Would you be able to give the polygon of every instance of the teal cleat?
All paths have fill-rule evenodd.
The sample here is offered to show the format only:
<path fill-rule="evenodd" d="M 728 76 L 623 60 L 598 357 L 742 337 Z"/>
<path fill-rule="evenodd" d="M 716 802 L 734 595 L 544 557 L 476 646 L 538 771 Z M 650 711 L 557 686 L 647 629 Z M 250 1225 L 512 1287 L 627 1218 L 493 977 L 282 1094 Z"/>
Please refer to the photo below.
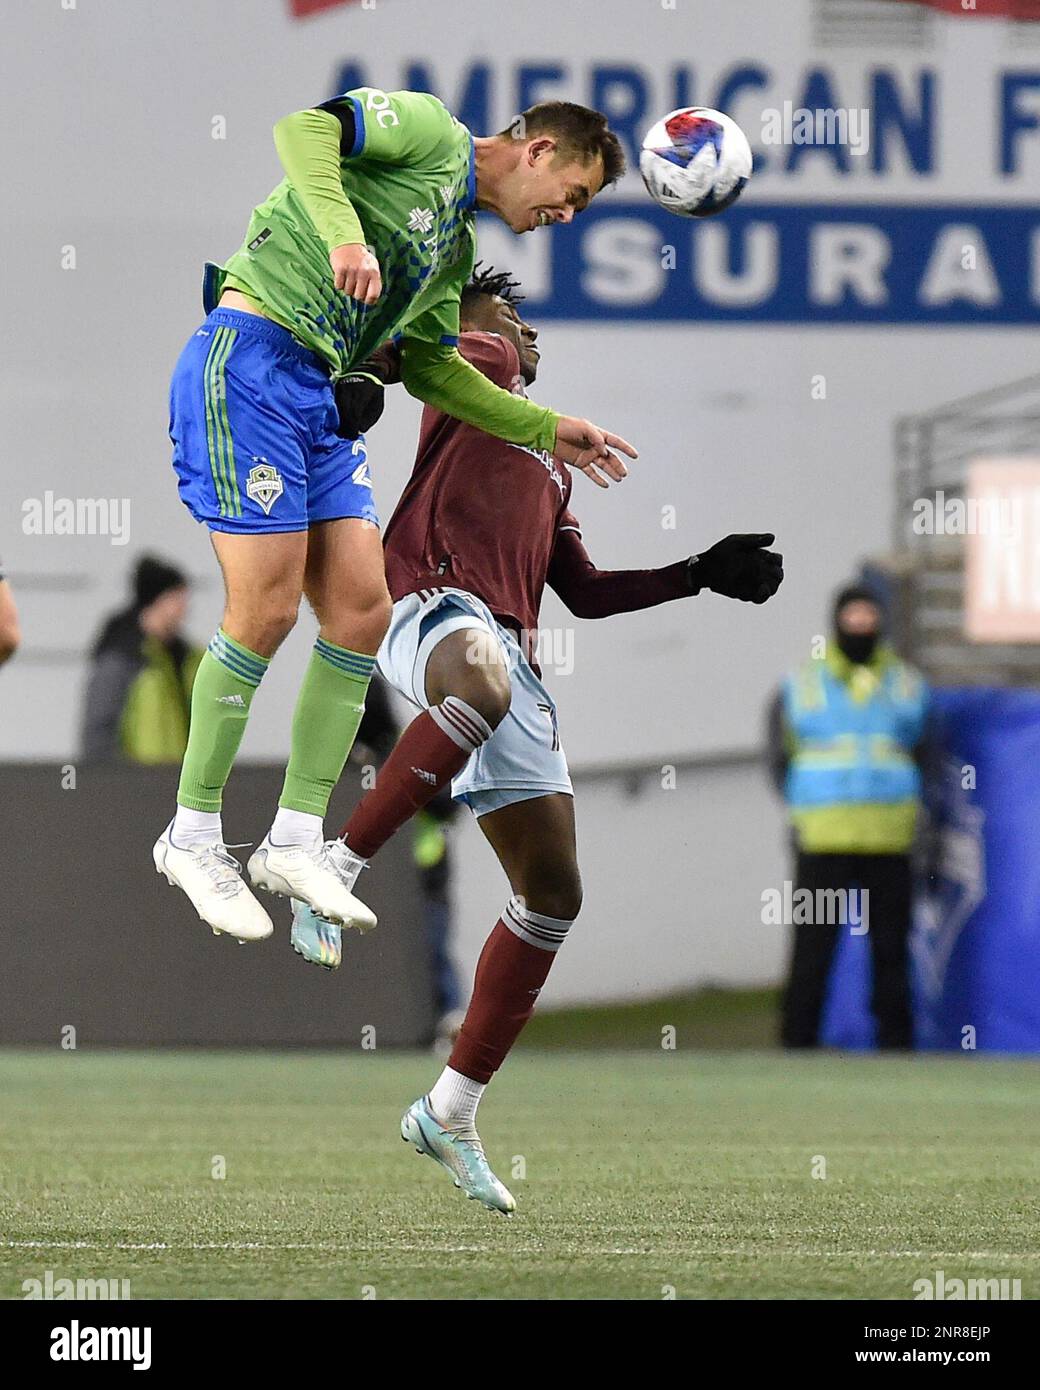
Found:
<path fill-rule="evenodd" d="M 340 966 L 342 957 L 341 927 L 317 915 L 309 905 L 298 899 L 292 900 L 293 915 L 291 937 L 292 948 L 307 961 L 329 970 L 335 970 Z"/>
<path fill-rule="evenodd" d="M 474 1128 L 450 1130 L 443 1127 L 430 1110 L 427 1096 L 415 1102 L 406 1112 L 401 1121 L 401 1138 L 413 1145 L 418 1153 L 433 1157 L 448 1171 L 457 1187 L 464 1191 L 471 1200 L 479 1200 L 489 1209 L 509 1216 L 515 1211 L 516 1203 L 512 1195 L 492 1172 L 486 1158 L 482 1143 Z"/>

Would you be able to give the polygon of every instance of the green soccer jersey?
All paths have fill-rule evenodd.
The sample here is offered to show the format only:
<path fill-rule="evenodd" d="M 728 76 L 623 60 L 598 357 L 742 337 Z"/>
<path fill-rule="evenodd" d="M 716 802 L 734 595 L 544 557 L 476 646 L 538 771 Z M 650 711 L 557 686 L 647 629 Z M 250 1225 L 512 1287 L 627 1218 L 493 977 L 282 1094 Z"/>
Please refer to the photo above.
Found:
<path fill-rule="evenodd" d="M 430 344 L 454 345 L 459 334 L 459 295 L 475 263 L 475 193 L 473 140 L 468 130 L 432 95 L 406 91 L 388 93 L 362 87 L 335 99 L 351 107 L 356 131 L 353 149 L 340 152 L 338 176 L 349 205 L 346 222 L 331 198 L 325 210 L 311 192 L 310 204 L 288 177 L 254 210 L 243 246 L 220 269 L 210 291 L 215 298 L 224 286 L 242 290 L 325 361 L 336 378 L 388 339 L 400 333 Z M 335 288 L 328 257 L 332 245 L 364 241 L 378 261 L 384 287 L 378 302 L 368 307 Z M 327 110 L 310 113 L 314 119 L 330 120 Z"/>

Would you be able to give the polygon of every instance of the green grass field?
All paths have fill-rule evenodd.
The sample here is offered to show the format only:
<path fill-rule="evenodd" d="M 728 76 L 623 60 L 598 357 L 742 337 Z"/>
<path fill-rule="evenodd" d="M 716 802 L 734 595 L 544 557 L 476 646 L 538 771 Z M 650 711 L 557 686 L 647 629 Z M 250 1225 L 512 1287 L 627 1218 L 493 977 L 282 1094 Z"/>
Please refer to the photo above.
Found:
<path fill-rule="evenodd" d="M 519 1213 L 509 1221 L 460 1198 L 444 1171 L 400 1142 L 398 1113 L 431 1082 L 437 1065 L 426 1055 L 0 1052 L 0 1297 L 18 1299 L 28 1278 L 129 1278 L 133 1298 L 455 1298 L 661 1298 L 670 1286 L 678 1298 L 908 1297 L 921 1276 L 1020 1278 L 1027 1300 L 1040 1290 L 1035 1214 L 1040 1200 L 1038 1070 L 1036 1063 L 962 1058 L 866 1059 L 651 1051 L 644 1053 L 519 1052 L 488 1093 L 480 1125 L 494 1165 L 518 1196 Z M 815 1155 L 826 1159 L 826 1178 L 811 1176 Z M 226 1178 L 212 1177 L 218 1155 L 226 1163 Z"/>

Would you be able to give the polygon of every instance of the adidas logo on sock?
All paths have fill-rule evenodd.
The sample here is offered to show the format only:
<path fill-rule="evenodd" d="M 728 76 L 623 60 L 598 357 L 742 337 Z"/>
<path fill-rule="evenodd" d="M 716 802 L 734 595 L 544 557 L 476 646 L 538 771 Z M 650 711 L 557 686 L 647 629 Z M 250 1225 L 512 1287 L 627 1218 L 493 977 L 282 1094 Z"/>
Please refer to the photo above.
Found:
<path fill-rule="evenodd" d="M 219 697 L 217 697 L 217 702 L 222 703 L 236 707 L 245 708 L 245 702 L 243 698 L 240 694 L 232 694 Z"/>
<path fill-rule="evenodd" d="M 436 785 L 437 781 L 436 775 L 428 771 L 412 766 L 410 769 L 413 773 L 429 785 Z"/>

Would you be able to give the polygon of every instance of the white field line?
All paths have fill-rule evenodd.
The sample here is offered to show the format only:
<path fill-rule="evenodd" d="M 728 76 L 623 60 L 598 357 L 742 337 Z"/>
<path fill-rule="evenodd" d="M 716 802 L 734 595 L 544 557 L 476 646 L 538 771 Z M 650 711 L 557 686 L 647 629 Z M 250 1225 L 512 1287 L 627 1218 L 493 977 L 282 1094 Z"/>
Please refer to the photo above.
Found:
<path fill-rule="evenodd" d="M 391 1254 L 397 1251 L 412 1253 L 461 1253 L 498 1254 L 486 1245 L 444 1245 L 391 1243 L 375 1247 L 326 1242 L 279 1243 L 275 1242 L 215 1242 L 174 1244 L 163 1242 L 144 1243 L 85 1241 L 22 1241 L 8 1240 L 0 1243 L 3 1248 L 25 1250 L 68 1250 L 162 1252 L 184 1252 L 309 1251 L 337 1254 Z M 795 1248 L 731 1247 L 695 1248 L 661 1251 L 650 1248 L 584 1247 L 577 1256 L 694 1257 L 698 1258 L 743 1257 L 760 1259 L 766 1256 L 824 1259 L 884 1258 L 891 1259 L 954 1260 L 962 1259 L 1019 1262 L 1040 1260 L 1040 1251 L 1022 1252 L 888 1250 L 821 1251 Z M 544 1246 L 509 1245 L 508 1253 L 551 1257 L 553 1253 Z"/>

